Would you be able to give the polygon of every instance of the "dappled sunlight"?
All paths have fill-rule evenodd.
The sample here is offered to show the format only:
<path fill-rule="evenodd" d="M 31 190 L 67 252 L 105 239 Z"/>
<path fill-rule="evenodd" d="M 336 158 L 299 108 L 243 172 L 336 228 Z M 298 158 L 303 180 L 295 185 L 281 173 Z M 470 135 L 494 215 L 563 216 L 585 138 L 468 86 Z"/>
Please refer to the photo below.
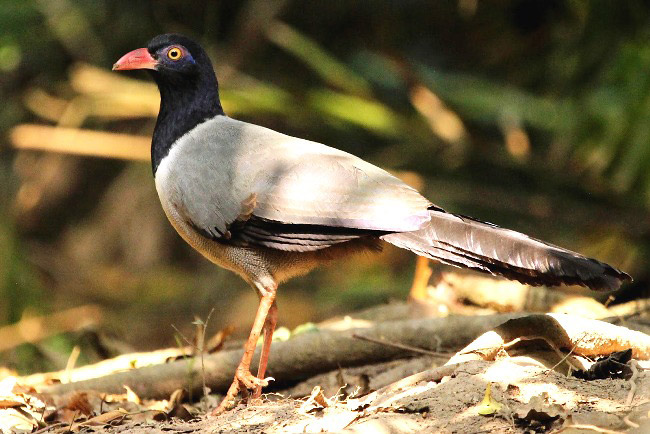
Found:
<path fill-rule="evenodd" d="M 467 133 L 462 121 L 458 115 L 447 107 L 431 90 L 423 86 L 415 86 L 410 93 L 411 101 L 418 111 L 425 117 L 434 133 L 447 142 L 455 144 L 467 138 Z"/>
<path fill-rule="evenodd" d="M 376 400 L 371 402 L 370 406 L 377 408 L 389 408 L 397 403 L 402 403 L 408 400 L 421 395 L 432 389 L 437 387 L 438 383 L 432 381 L 424 384 L 409 387 L 399 391 L 380 396 L 378 396 Z"/>
<path fill-rule="evenodd" d="M 494 382 L 501 383 L 504 381 L 515 382 L 520 381 L 530 376 L 531 367 L 544 369 L 544 366 L 540 362 L 536 366 L 532 365 L 533 361 L 531 361 L 531 366 L 520 365 L 519 363 L 514 363 L 507 358 L 505 359 L 499 360 L 489 365 L 484 372 L 479 375 L 479 377 L 490 383 Z"/>
<path fill-rule="evenodd" d="M 599 356 L 630 348 L 634 361 L 650 358 L 648 327 L 650 267 L 650 81 L 650 7 L 641 0 L 622 3 L 512 0 L 489 6 L 475 0 L 446 2 L 267 2 L 164 1 L 124 2 L 71 0 L 4 1 L 0 14 L 0 132 L 0 378 L 0 431 L 20 427 L 27 431 L 121 430 L 142 434 L 152 429 L 185 432 L 296 432 L 391 433 L 543 431 L 527 410 L 558 410 L 552 429 L 583 423 L 605 431 L 621 431 L 647 417 L 648 376 L 643 363 L 627 365 L 634 378 L 584 381 L 566 375 L 566 364 L 587 369 Z M 162 99 L 149 71 L 112 72 L 111 67 L 126 51 L 144 47 L 154 34 L 182 32 L 203 47 L 220 81 L 204 94 L 178 77 L 195 77 L 196 55 L 167 84 L 179 106 L 196 108 L 185 97 L 199 94 L 211 118 L 259 125 L 223 139 L 222 129 L 198 142 L 191 170 L 178 170 L 174 178 L 192 180 L 193 189 L 172 196 L 174 207 L 204 206 L 208 233 L 216 216 L 223 238 L 210 245 L 218 250 L 230 244 L 247 253 L 266 229 L 237 240 L 252 215 L 265 223 L 277 243 L 260 248 L 262 262 L 276 254 L 281 243 L 313 247 L 314 257 L 332 259 L 345 250 L 322 249 L 332 238 L 343 244 L 373 237 L 374 249 L 282 284 L 277 293 L 278 323 L 267 375 L 274 378 L 262 399 L 216 418 L 205 417 L 227 392 L 260 296 L 234 273 L 215 266 L 185 244 L 161 210 L 151 164 L 151 142 Z M 532 286 L 451 268 L 384 242 L 414 235 L 425 221 L 439 215 L 419 253 L 434 246 L 446 262 L 503 274 L 495 265 L 506 255 L 508 276 L 536 283 L 585 283 L 585 270 L 562 269 L 562 279 L 533 282 L 532 262 L 548 272 L 561 255 L 541 259 L 514 247 L 528 237 L 495 235 L 489 246 L 470 228 L 485 220 L 608 263 L 635 278 L 612 294 L 573 287 Z M 556 341 L 550 326 L 503 334 L 499 324 L 528 312 L 565 312 L 572 315 Z M 207 119 L 190 110 L 161 122 L 159 132 Z M 339 394 L 310 407 L 297 399 L 317 387 Z M 279 281 L 290 276 L 280 265 L 261 267 L 256 258 L 242 268 L 263 271 Z M 276 148 L 263 128 L 305 140 L 285 140 L 286 148 Z M 221 223 L 226 202 L 246 190 L 244 203 L 234 199 L 232 217 Z M 224 143 L 242 151 L 237 165 L 223 153 Z M 487 387 L 494 402 L 482 416 L 479 412 Z M 558 344 L 555 353 L 536 344 L 538 336 Z M 184 208 L 177 220 L 193 227 L 196 219 Z M 320 232 L 296 235 L 297 226 L 319 226 Z M 165 56 L 155 50 L 148 54 L 149 67 Z M 621 275 L 609 275 L 600 282 L 614 286 Z M 459 231 L 445 239 L 445 221 Z M 219 175 L 240 181 L 218 184 Z M 400 178 L 385 177 L 372 164 Z M 573 354 L 550 371 L 570 349 Z M 274 233 L 276 223 L 290 232 Z M 584 318 L 600 319 L 585 327 Z"/>
<path fill-rule="evenodd" d="M 541 364 L 536 365 L 532 364 L 524 365 L 505 359 L 493 363 L 480 376 L 485 382 L 499 384 L 502 390 L 506 390 L 509 385 L 518 385 L 517 400 L 528 403 L 533 397 L 546 394 L 553 402 L 559 403 L 571 410 L 583 404 L 587 404 L 598 411 L 611 412 L 619 411 L 625 407 L 624 403 L 629 387 L 624 380 L 597 380 L 593 382 L 587 382 L 571 377 L 567 377 L 554 371 L 550 371 Z M 609 385 L 606 390 L 594 388 L 598 381 L 605 382 Z M 594 392 L 599 391 L 601 395 L 594 395 L 589 392 L 590 390 Z"/>
<path fill-rule="evenodd" d="M 379 416 L 364 420 L 345 430 L 344 433 L 355 434 L 390 434 L 413 433 L 422 430 L 421 416 L 417 415 L 413 416 L 409 415 L 396 415 L 392 418 L 384 417 Z"/>

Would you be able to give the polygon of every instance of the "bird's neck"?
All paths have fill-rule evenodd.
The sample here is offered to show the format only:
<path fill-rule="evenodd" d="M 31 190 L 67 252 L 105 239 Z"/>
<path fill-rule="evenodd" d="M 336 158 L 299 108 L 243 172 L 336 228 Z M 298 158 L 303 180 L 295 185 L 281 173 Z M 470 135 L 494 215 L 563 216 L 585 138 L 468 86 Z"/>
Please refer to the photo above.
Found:
<path fill-rule="evenodd" d="M 151 150 L 152 169 L 155 176 L 159 164 L 168 154 L 173 144 L 181 137 L 199 124 L 218 115 L 224 115 L 219 96 L 217 78 L 212 75 L 193 82 L 173 82 L 160 80 L 155 77 L 159 88 L 161 99 L 160 109 L 153 135 Z"/>

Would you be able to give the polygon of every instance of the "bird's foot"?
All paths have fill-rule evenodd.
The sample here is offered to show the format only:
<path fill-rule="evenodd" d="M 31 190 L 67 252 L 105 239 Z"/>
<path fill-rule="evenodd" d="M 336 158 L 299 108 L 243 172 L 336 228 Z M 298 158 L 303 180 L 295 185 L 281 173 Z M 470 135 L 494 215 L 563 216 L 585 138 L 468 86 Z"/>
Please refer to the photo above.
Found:
<path fill-rule="evenodd" d="M 261 380 L 267 384 L 257 386 L 254 391 L 251 397 L 251 401 L 249 401 L 249 405 L 252 400 L 256 400 L 256 401 L 260 399 L 262 392 L 262 387 L 268 385 L 269 380 L 270 381 L 274 381 L 276 380 L 272 377 L 268 377 Z"/>
<path fill-rule="evenodd" d="M 268 379 L 261 379 L 251 374 L 250 370 L 242 367 L 238 367 L 236 371 L 234 381 L 238 381 L 240 384 L 242 386 L 249 390 L 255 390 L 259 388 L 268 386 Z"/>
<path fill-rule="evenodd" d="M 256 400 L 260 397 L 262 388 L 267 386 L 272 377 L 261 379 L 254 376 L 250 373 L 250 370 L 244 367 L 238 367 L 235 374 L 235 377 L 226 395 L 218 407 L 212 411 L 211 415 L 214 416 L 221 414 L 233 408 L 237 397 L 241 393 L 247 397 L 248 395 L 248 390 L 254 390 L 252 398 Z"/>

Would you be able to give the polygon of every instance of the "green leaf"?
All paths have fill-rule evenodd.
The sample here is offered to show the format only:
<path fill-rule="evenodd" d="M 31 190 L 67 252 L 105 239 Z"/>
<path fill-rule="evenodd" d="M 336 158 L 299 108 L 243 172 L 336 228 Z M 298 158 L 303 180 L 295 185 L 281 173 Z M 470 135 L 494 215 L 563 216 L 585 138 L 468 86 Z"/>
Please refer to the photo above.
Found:
<path fill-rule="evenodd" d="M 318 43 L 284 23 L 276 22 L 267 27 L 267 37 L 275 44 L 297 57 L 329 84 L 349 93 L 368 96 L 371 92 L 368 82 L 343 63 L 339 61 L 321 47 Z"/>

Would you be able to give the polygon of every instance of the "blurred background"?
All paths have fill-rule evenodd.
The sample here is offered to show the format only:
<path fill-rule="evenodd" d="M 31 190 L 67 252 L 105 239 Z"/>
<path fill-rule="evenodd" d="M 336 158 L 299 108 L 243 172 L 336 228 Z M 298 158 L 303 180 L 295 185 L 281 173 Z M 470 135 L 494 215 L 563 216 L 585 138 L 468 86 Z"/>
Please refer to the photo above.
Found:
<path fill-rule="evenodd" d="M 253 291 L 238 277 L 207 262 L 182 241 L 167 222 L 155 192 L 148 155 L 159 100 L 157 90 L 145 72 L 113 73 L 110 65 L 126 52 L 144 46 L 156 33 L 179 32 L 197 39 L 210 52 L 220 80 L 223 105 L 228 115 L 351 152 L 390 170 L 419 189 L 438 206 L 515 229 L 617 265 L 636 278 L 617 298 L 616 303 L 648 293 L 650 230 L 650 9 L 644 0 L 583 2 L 570 0 L 310 1 L 32 0 L 0 0 L 0 325 L 0 365 L 23 372 L 60 368 L 70 363 L 70 351 L 80 347 L 79 364 L 120 352 L 177 345 L 173 325 L 191 335 L 195 316 L 205 318 L 214 307 L 209 326 L 215 331 L 232 324 L 236 334 L 246 335 L 258 301 Z M 405 301 L 414 276 L 415 255 L 387 247 L 382 254 L 338 263 L 282 285 L 279 293 L 280 325 L 291 327 L 391 301 Z M 434 279 L 443 267 L 434 265 Z"/>

